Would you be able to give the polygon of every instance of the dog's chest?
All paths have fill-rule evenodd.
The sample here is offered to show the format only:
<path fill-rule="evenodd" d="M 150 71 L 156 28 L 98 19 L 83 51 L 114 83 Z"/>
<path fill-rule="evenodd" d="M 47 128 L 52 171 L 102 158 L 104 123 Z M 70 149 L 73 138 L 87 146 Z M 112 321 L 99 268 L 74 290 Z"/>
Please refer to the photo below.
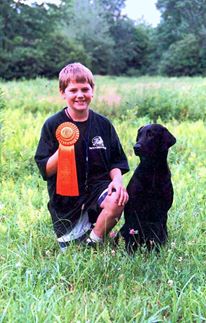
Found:
<path fill-rule="evenodd" d="M 153 196 L 151 197 L 164 195 L 165 191 L 169 192 L 172 191 L 172 185 L 169 170 L 166 171 L 153 168 L 154 169 L 144 170 L 139 167 L 135 170 L 135 172 L 128 186 L 128 191 L 130 195 L 135 196 L 142 194 L 149 196 Z"/>

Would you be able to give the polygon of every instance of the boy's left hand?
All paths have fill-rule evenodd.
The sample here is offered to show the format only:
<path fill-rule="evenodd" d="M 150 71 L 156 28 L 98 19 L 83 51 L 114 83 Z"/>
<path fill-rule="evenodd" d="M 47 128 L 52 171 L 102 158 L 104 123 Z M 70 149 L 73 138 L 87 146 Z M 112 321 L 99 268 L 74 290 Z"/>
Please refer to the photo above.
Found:
<path fill-rule="evenodd" d="M 109 183 L 108 190 L 108 195 L 111 195 L 115 190 L 117 197 L 117 204 L 120 206 L 124 206 L 128 201 L 129 197 L 127 192 L 124 186 L 123 185 L 122 180 L 118 178 L 114 178 L 110 184 Z"/>

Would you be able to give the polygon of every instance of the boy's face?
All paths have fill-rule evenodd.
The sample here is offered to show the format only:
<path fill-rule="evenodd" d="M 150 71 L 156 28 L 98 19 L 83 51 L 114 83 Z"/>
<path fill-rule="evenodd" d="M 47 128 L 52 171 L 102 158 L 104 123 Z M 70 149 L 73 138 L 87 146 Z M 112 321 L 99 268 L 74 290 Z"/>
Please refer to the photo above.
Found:
<path fill-rule="evenodd" d="M 62 97 L 66 100 L 67 104 L 67 106 L 71 108 L 74 112 L 78 112 L 88 110 L 90 102 L 91 102 L 93 95 L 93 90 L 89 83 L 87 82 L 82 83 L 78 83 L 75 81 L 70 81 L 64 92 L 61 92 Z"/>

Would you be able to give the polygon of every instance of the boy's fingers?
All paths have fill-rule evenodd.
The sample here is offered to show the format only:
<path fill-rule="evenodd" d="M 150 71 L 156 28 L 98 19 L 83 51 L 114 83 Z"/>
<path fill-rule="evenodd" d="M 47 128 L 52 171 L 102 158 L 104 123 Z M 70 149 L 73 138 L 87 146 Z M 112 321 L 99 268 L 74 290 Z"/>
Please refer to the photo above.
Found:
<path fill-rule="evenodd" d="M 127 199 L 125 192 L 125 191 L 126 190 L 122 189 L 121 188 L 120 193 L 118 205 L 120 206 L 124 206 L 126 202 L 126 197 Z"/>
<path fill-rule="evenodd" d="M 124 192 L 123 203 L 124 206 L 128 201 L 129 197 L 128 198 L 128 194 L 125 190 Z"/>
<path fill-rule="evenodd" d="M 111 195 L 112 191 L 112 190 L 111 186 L 108 186 L 108 195 Z"/>
<path fill-rule="evenodd" d="M 111 195 L 112 194 L 112 190 L 113 186 L 110 184 L 108 187 L 108 195 Z"/>

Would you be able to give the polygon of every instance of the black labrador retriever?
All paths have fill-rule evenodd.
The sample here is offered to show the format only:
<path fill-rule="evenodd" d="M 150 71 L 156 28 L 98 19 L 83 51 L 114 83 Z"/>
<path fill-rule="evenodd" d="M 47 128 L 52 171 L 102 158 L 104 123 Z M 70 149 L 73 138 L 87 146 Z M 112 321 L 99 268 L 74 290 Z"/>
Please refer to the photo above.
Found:
<path fill-rule="evenodd" d="M 135 155 L 140 156 L 140 162 L 128 184 L 127 189 L 129 196 L 129 200 L 125 207 L 124 213 L 125 223 L 120 230 L 120 235 L 124 237 L 127 253 L 134 253 L 138 246 L 146 245 L 149 250 L 156 248 L 165 243 L 167 239 L 167 213 L 171 206 L 173 201 L 173 188 L 171 180 L 171 174 L 167 162 L 168 149 L 176 143 L 176 139 L 166 128 L 159 124 L 151 124 L 140 128 L 138 131 L 136 143 L 134 147 Z"/>

